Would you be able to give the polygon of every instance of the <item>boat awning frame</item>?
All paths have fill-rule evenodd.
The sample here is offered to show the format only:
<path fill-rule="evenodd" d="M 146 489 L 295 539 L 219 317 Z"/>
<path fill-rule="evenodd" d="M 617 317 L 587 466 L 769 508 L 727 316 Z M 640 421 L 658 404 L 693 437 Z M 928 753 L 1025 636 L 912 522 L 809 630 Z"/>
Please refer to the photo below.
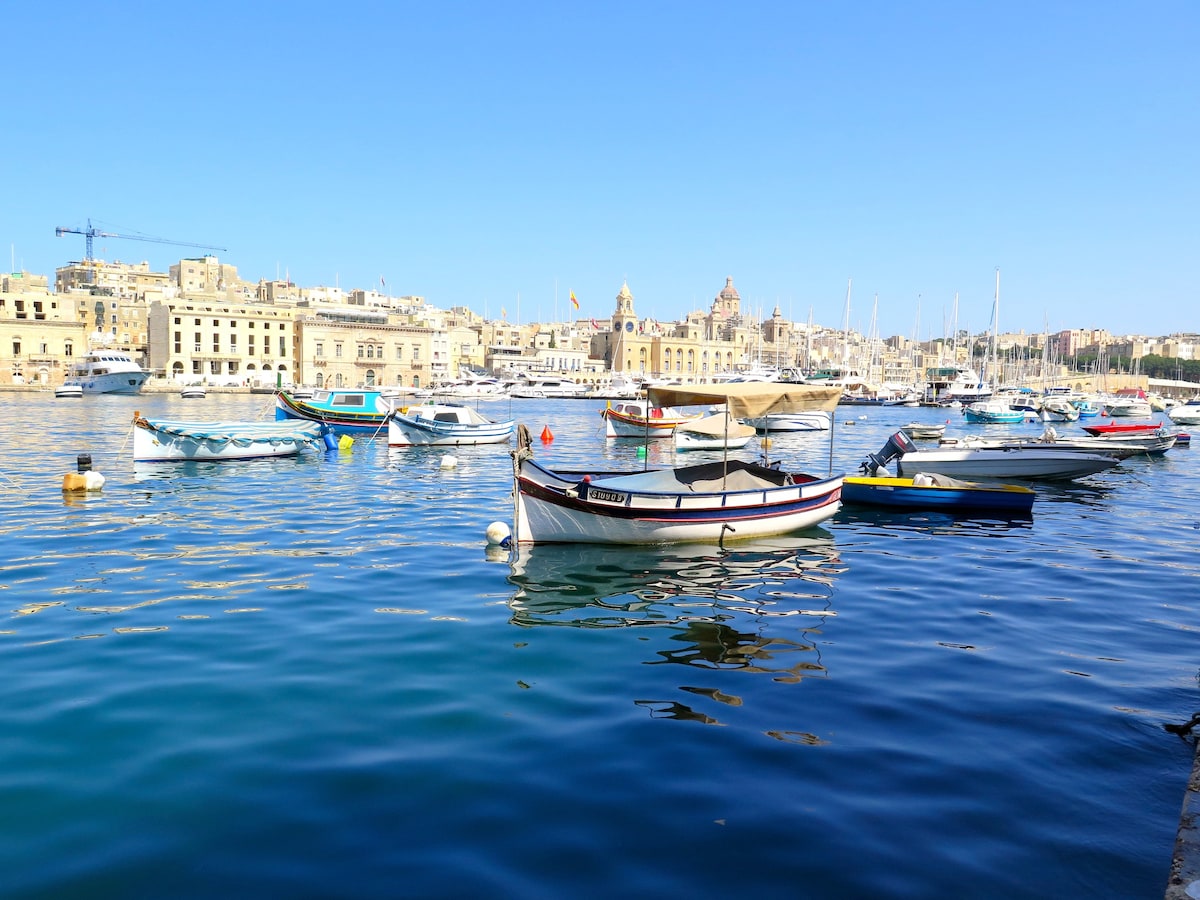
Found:
<path fill-rule="evenodd" d="M 791 413 L 821 410 L 833 412 L 842 394 L 842 388 L 773 382 L 747 382 L 715 385 L 650 386 L 647 390 L 648 403 L 659 406 L 684 406 L 725 404 L 734 419 L 756 418 L 771 413 Z"/>

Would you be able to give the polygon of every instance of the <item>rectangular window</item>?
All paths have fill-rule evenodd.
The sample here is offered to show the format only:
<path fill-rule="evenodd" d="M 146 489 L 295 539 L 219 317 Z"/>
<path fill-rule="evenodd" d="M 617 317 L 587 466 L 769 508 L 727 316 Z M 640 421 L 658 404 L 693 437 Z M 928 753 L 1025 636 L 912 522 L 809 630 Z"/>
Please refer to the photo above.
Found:
<path fill-rule="evenodd" d="M 412 354 L 411 358 L 414 363 L 420 360 L 420 345 L 413 345 L 412 350 Z"/>
<path fill-rule="evenodd" d="M 323 349 L 323 344 L 318 341 L 315 345 L 315 357 L 320 358 L 324 356 Z"/>
<path fill-rule="evenodd" d="M 213 338 L 212 344 L 212 348 L 214 352 L 219 352 L 220 348 L 220 340 L 219 335 L 214 333 Z"/>
<path fill-rule="evenodd" d="M 13 356 L 15 357 L 20 356 L 21 352 L 21 342 L 18 340 L 13 340 Z"/>
<path fill-rule="evenodd" d="M 340 343 L 335 343 L 335 358 L 342 358 L 343 354 L 343 345 Z"/>
<path fill-rule="evenodd" d="M 286 357 L 286 338 L 282 334 L 279 338 L 279 357 L 283 358 Z"/>
<path fill-rule="evenodd" d="M 250 336 L 248 343 L 248 355 L 252 357 L 255 353 L 255 349 L 254 336 Z"/>
<path fill-rule="evenodd" d="M 174 332 L 174 353 L 178 354 L 182 354 L 182 347 L 181 332 Z"/>
<path fill-rule="evenodd" d="M 403 360 L 404 356 L 403 349 L 403 345 L 397 344 L 395 347 L 395 356 L 397 360 Z"/>
<path fill-rule="evenodd" d="M 202 347 L 201 340 L 201 333 L 195 333 L 194 348 L 194 352 L 198 353 L 201 352 Z"/>

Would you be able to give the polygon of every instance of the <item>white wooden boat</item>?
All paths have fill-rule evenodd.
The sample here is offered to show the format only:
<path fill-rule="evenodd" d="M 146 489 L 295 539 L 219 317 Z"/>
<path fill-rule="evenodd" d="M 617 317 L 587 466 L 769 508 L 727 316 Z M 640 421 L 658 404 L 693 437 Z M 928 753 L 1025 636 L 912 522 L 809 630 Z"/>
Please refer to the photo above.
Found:
<path fill-rule="evenodd" d="M 388 418 L 388 446 L 450 446 L 501 443 L 507 441 L 514 431 L 515 423 L 511 420 L 497 422 L 490 419 L 468 406 L 446 403 L 407 406 L 397 410 Z"/>
<path fill-rule="evenodd" d="M 605 421 L 606 437 L 659 438 L 670 437 L 678 425 L 699 419 L 701 414 L 686 414 L 675 408 L 652 405 L 642 399 L 612 401 L 600 412 Z"/>
<path fill-rule="evenodd" d="M 1020 443 L 1009 446 L 995 446 L 959 444 L 920 450 L 902 431 L 897 431 L 877 453 L 868 455 L 862 466 L 865 475 L 883 475 L 887 465 L 894 460 L 899 476 L 912 476 L 919 473 L 941 474 L 958 479 L 1003 479 L 1072 480 L 1107 470 L 1117 465 L 1119 460 L 1111 454 L 1027 443 Z"/>
<path fill-rule="evenodd" d="M 515 510 L 513 534 L 518 544 L 539 542 L 635 544 L 743 539 L 790 532 L 814 526 L 832 516 L 840 506 L 841 474 L 827 477 L 785 471 L 736 459 L 668 469 L 632 472 L 555 471 L 535 463 L 528 429 L 518 426 L 518 446 L 513 452 Z M 710 405 L 724 403 L 734 419 L 752 418 L 772 411 L 833 410 L 841 389 L 779 383 L 740 383 L 727 385 L 648 388 L 648 400 L 653 405 Z"/>
<path fill-rule="evenodd" d="M 726 411 L 714 415 L 704 416 L 678 425 L 673 432 L 675 450 L 705 450 L 742 449 L 756 433 L 755 429 L 736 420 Z"/>
<path fill-rule="evenodd" d="M 913 422 L 901 427 L 901 430 L 912 439 L 939 439 L 944 435 L 946 427 L 945 423 L 931 424 Z"/>
<path fill-rule="evenodd" d="M 273 421 L 224 421 L 206 422 L 147 419 L 135 413 L 133 433 L 133 461 L 235 460 L 268 457 L 295 456 L 304 449 L 325 447 L 324 439 L 329 429 L 318 423 L 299 420 Z"/>

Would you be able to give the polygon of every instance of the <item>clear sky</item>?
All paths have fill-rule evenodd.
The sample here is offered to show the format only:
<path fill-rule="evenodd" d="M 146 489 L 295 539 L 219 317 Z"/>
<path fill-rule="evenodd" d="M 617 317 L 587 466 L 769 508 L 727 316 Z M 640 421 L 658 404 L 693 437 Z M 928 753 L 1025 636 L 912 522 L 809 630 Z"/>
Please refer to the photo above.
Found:
<path fill-rule="evenodd" d="M 606 319 L 625 280 L 641 315 L 670 320 L 707 307 L 731 275 L 747 309 L 840 328 L 851 278 L 850 325 L 867 333 L 877 296 L 879 334 L 936 337 L 949 330 L 958 293 L 958 326 L 981 332 L 990 324 L 998 268 L 1001 331 L 1086 328 L 1153 335 L 1200 330 L 1196 268 L 1200 255 L 1200 4 L 1192 0 L 1137 2 L 655 2 L 326 2 L 67 2 L 6 6 L 0 239 L 16 268 L 44 274 L 84 254 L 83 236 L 55 237 L 55 226 L 84 227 L 211 245 L 249 281 L 286 275 L 302 286 L 377 287 L 487 314 L 525 321 L 572 317 L 567 292 L 575 291 L 582 316 Z M 130 240 L 96 239 L 96 256 L 165 267 L 202 250 Z"/>

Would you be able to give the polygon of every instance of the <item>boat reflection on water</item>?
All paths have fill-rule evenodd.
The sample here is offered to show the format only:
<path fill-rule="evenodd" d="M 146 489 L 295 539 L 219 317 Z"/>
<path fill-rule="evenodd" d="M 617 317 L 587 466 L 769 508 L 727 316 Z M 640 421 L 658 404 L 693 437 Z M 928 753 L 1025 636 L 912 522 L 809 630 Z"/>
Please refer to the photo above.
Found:
<path fill-rule="evenodd" d="M 784 536 L 728 545 L 692 544 L 613 548 L 600 545 L 522 545 L 511 560 L 509 582 L 518 588 L 510 600 L 511 622 L 519 626 L 569 626 L 594 629 L 652 627 L 669 628 L 668 645 L 658 647 L 652 664 L 677 664 L 693 667 L 763 673 L 785 682 L 825 673 L 815 642 L 804 638 L 818 633 L 826 618 L 837 615 L 832 608 L 833 581 L 845 570 L 829 531 L 811 528 L 801 536 Z M 770 621 L 788 617 L 803 619 L 803 625 L 772 631 Z M 659 714 L 678 718 L 683 706 L 674 712 L 663 710 Z M 695 689 L 721 701 L 709 689 Z"/>

